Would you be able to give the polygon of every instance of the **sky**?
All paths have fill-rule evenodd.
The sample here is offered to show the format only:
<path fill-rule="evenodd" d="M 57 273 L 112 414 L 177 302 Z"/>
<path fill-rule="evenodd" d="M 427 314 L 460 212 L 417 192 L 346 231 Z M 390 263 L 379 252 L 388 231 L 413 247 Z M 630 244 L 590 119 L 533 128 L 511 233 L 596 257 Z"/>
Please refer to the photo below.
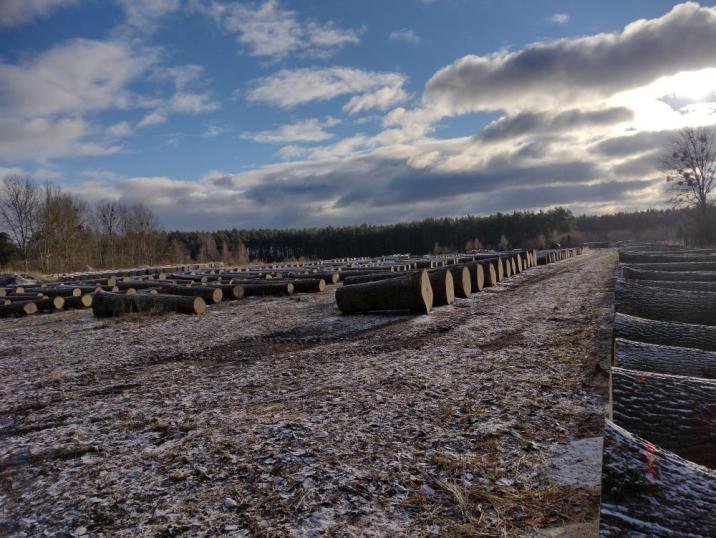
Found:
<path fill-rule="evenodd" d="M 682 127 L 716 125 L 716 6 L 712 3 L 629 0 L 590 2 L 547 0 L 260 0 L 0 0 L 0 175 L 27 174 L 38 182 L 51 182 L 91 202 L 110 198 L 150 206 L 166 229 L 272 228 L 380 224 L 431 217 L 566 207 L 579 215 L 663 207 L 668 199 L 658 161 L 673 133 Z"/>

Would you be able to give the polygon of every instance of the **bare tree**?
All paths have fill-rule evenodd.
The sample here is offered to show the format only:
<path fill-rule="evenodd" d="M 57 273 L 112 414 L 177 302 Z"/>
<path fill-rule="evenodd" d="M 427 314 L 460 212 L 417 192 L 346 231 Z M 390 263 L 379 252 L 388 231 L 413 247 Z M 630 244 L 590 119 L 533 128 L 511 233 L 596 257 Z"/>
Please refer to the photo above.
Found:
<path fill-rule="evenodd" d="M 117 234 L 120 228 L 122 209 L 121 203 L 113 200 L 105 200 L 97 203 L 94 213 L 95 221 L 100 236 L 107 241 L 108 252 L 107 263 L 109 267 L 114 267 L 115 261 L 115 247 Z"/>
<path fill-rule="evenodd" d="M 0 217 L 17 245 L 24 263 L 25 270 L 28 270 L 31 242 L 32 237 L 36 224 L 37 215 L 40 203 L 38 189 L 29 176 L 12 175 L 5 178 L 0 193 Z"/>
<path fill-rule="evenodd" d="M 702 242 L 707 242 L 713 239 L 714 233 L 712 221 L 713 192 L 716 187 L 716 128 L 684 128 L 671 139 L 668 151 L 661 159 L 661 166 L 667 174 L 666 179 L 671 185 L 672 201 L 675 207 L 687 207 L 695 210 L 698 239 Z"/>

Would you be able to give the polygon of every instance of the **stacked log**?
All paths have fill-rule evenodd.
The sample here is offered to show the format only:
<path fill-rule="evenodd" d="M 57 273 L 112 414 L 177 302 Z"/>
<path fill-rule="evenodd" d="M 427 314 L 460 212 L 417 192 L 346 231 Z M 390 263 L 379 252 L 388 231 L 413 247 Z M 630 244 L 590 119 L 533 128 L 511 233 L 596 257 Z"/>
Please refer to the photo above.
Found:
<path fill-rule="evenodd" d="M 78 309 L 91 307 L 93 302 L 93 294 L 84 294 L 80 296 L 76 296 L 68 297 L 64 298 L 64 307 L 67 309 Z"/>
<path fill-rule="evenodd" d="M 602 502 L 600 516 L 600 536 L 712 536 L 716 525 L 716 472 L 712 470 L 684 459 L 670 451 L 654 445 L 646 440 L 607 420 L 604 429 L 604 450 L 602 488 Z"/>
<path fill-rule="evenodd" d="M 448 267 L 452 274 L 454 285 L 454 289 L 455 297 L 462 298 L 469 298 L 472 291 L 470 272 L 465 265 L 453 265 Z"/>
<path fill-rule="evenodd" d="M 94 297 L 92 307 L 94 315 L 100 317 L 111 317 L 132 313 L 159 314 L 173 312 L 188 314 L 203 314 L 206 310 L 206 303 L 201 297 L 197 297 L 159 294 L 149 295 L 138 294 L 132 295 L 126 295 L 107 292 L 98 292 Z"/>
<path fill-rule="evenodd" d="M 347 314 L 376 311 L 397 310 L 408 310 L 428 315 L 433 305 L 433 293 L 427 271 L 423 269 L 416 272 L 390 279 L 360 284 L 346 285 L 336 290 L 336 302 L 342 313 Z"/>
<path fill-rule="evenodd" d="M 294 286 L 290 283 L 275 283 L 267 282 L 259 284 L 257 283 L 246 284 L 242 283 L 241 285 L 244 291 L 244 297 L 261 296 L 281 296 L 292 295 L 294 292 Z"/>
<path fill-rule="evenodd" d="M 244 291 L 243 286 L 236 284 L 227 284 L 211 283 L 211 287 L 219 288 L 223 293 L 223 300 L 236 300 L 240 299 L 244 297 Z"/>
<path fill-rule="evenodd" d="M 165 286 L 157 290 L 159 294 L 183 296 L 195 297 L 199 297 L 208 303 L 213 304 L 221 303 L 223 296 L 223 290 L 217 287 L 201 286 L 184 287 L 178 286 Z"/>
<path fill-rule="evenodd" d="M 637 370 L 648 372 L 716 379 L 716 352 L 685 347 L 667 346 L 634 341 L 616 338 L 614 349 L 614 356 L 616 365 L 624 369 Z"/>
<path fill-rule="evenodd" d="M 622 268 L 622 274 L 625 279 L 661 281 L 677 281 L 700 282 L 716 282 L 716 272 L 698 271 L 663 271 L 640 269 L 635 268 L 632 266 L 626 266 Z"/>
<path fill-rule="evenodd" d="M 11 302 L 8 304 L 0 305 L 0 317 L 8 317 L 35 314 L 38 310 L 34 301 L 21 301 L 19 302 Z"/>
<path fill-rule="evenodd" d="M 716 468 L 716 380 L 629 370 L 616 367 L 612 369 L 613 419 L 616 424 L 656 444 L 698 464 Z"/>
<path fill-rule="evenodd" d="M 455 298 L 455 289 L 453 276 L 451 270 L 442 268 L 444 269 L 433 270 L 428 273 L 433 294 L 433 306 L 437 307 L 452 304 Z"/>
<path fill-rule="evenodd" d="M 706 292 L 687 291 L 636 286 L 627 286 L 622 282 L 618 282 L 615 290 L 616 308 L 621 313 L 663 321 L 672 321 L 710 325 L 716 325 L 716 293 Z"/>
<path fill-rule="evenodd" d="M 716 327 L 698 324 L 693 324 L 646 319 L 621 313 L 616 313 L 614 321 L 614 337 L 660 345 L 672 345 L 677 342 L 680 346 L 711 351 L 716 351 Z"/>

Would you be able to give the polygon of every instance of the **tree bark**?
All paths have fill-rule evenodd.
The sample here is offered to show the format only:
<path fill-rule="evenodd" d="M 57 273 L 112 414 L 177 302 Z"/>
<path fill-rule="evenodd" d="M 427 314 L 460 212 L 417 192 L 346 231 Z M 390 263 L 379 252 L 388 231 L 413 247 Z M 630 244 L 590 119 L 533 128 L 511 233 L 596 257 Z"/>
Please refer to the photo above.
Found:
<path fill-rule="evenodd" d="M 648 253 L 632 253 L 619 251 L 619 259 L 620 263 L 651 264 L 655 263 L 696 262 L 716 262 L 716 256 L 712 254 L 689 253 L 687 250 L 684 254 L 674 253 L 662 253 L 656 254 Z"/>
<path fill-rule="evenodd" d="M 669 271 L 655 271 L 636 269 L 630 266 L 624 266 L 622 269 L 622 274 L 624 278 L 639 280 L 657 280 L 680 281 L 707 282 L 716 282 L 716 272 L 696 271 L 685 272 Z"/>
<path fill-rule="evenodd" d="M 53 297 L 57 296 L 64 297 L 75 296 L 79 296 L 82 294 L 82 290 L 80 288 L 67 286 L 68 287 L 38 287 L 28 288 L 29 292 L 36 293 L 34 292 L 41 293 L 49 297 Z"/>
<path fill-rule="evenodd" d="M 680 346 L 711 351 L 716 351 L 716 327 L 704 325 L 661 321 L 646 319 L 617 312 L 614 319 L 614 337 L 661 345 L 672 345 L 677 342 Z"/>
<path fill-rule="evenodd" d="M 452 276 L 452 272 L 446 268 L 439 269 L 434 269 L 428 272 L 433 294 L 433 305 L 435 307 L 448 305 L 453 303 L 455 298 L 455 291 L 454 280 Z"/>
<path fill-rule="evenodd" d="M 336 290 L 336 301 L 339 309 L 345 314 L 375 311 L 398 310 L 408 310 L 424 314 L 428 314 L 432 308 L 433 302 L 433 294 L 428 275 L 426 269 L 391 279 L 361 284 L 347 285 Z"/>
<path fill-rule="evenodd" d="M 613 421 L 618 425 L 641 437 L 686 459 L 712 468 L 716 466 L 716 381 L 702 378 L 637 371 L 614 367 L 611 371 Z"/>
<path fill-rule="evenodd" d="M 401 273 L 372 273 L 368 274 L 355 276 L 349 276 L 342 279 L 344 285 L 350 285 L 389 279 L 401 276 Z"/>
<path fill-rule="evenodd" d="M 634 341 L 619 338 L 615 339 L 614 353 L 616 366 L 631 370 L 636 370 L 673 375 L 678 375 L 711 379 L 716 379 L 716 352 L 700 350 L 684 347 L 667 346 Z"/>
<path fill-rule="evenodd" d="M 69 297 L 65 299 L 64 307 L 67 309 L 79 309 L 84 308 L 91 307 L 93 302 L 93 295 L 88 293 L 78 297 Z"/>
<path fill-rule="evenodd" d="M 604 431 L 604 452 L 602 472 L 602 499 L 600 519 L 600 536 L 651 536 L 700 537 L 713 536 L 713 531 L 716 526 L 716 472 L 682 458 L 670 451 L 654 445 L 607 420 Z"/>
<path fill-rule="evenodd" d="M 192 297 L 172 295 L 154 294 L 141 295 L 143 294 L 128 295 L 103 292 L 97 292 L 94 297 L 92 306 L 94 315 L 101 317 L 111 317 L 131 313 L 140 313 L 157 314 L 171 312 L 177 312 L 187 314 L 203 314 L 206 310 L 206 302 L 200 297 Z"/>
<path fill-rule="evenodd" d="M 662 271 L 666 272 L 673 271 L 681 272 L 708 271 L 716 271 L 716 262 L 666 262 L 662 263 L 630 263 L 628 266 L 638 270 L 655 271 Z"/>
<path fill-rule="evenodd" d="M 615 307 L 618 312 L 650 319 L 716 326 L 716 293 L 663 289 L 632 285 L 627 287 L 622 281 L 618 281 L 615 290 Z"/>
<path fill-rule="evenodd" d="M 189 287 L 175 286 L 166 286 L 158 289 L 159 294 L 173 295 L 195 297 L 200 297 L 208 303 L 216 304 L 221 303 L 223 296 L 223 292 L 219 287 L 201 286 L 193 286 Z"/>
<path fill-rule="evenodd" d="M 61 296 L 56 296 L 54 297 L 50 297 L 39 299 L 33 300 L 36 306 L 38 311 L 43 311 L 47 312 L 58 311 L 63 309 L 65 304 L 65 299 Z"/>
<path fill-rule="evenodd" d="M 281 296 L 292 295 L 294 292 L 294 286 L 290 283 L 272 283 L 268 280 L 266 283 L 256 284 L 247 284 L 241 283 L 241 285 L 244 290 L 244 297 L 257 296 Z"/>
<path fill-rule="evenodd" d="M 13 302 L 9 304 L 0 305 L 0 317 L 8 317 L 22 315 L 30 315 L 37 312 L 37 307 L 34 301 L 22 301 L 20 302 Z"/>
<path fill-rule="evenodd" d="M 716 292 L 716 282 L 702 282 L 680 281 L 656 280 L 628 280 L 626 284 L 635 283 L 642 286 L 690 291 L 699 291 Z"/>

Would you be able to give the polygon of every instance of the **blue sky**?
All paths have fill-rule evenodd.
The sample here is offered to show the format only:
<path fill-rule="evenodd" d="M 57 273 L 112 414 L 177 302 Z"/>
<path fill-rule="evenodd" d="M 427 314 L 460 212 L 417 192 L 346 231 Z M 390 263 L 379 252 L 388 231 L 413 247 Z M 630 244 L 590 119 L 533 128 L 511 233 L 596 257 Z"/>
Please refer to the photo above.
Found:
<path fill-rule="evenodd" d="M 91 201 L 112 198 L 150 205 L 166 228 L 271 227 L 351 224 L 565 205 L 577 212 L 597 213 L 664 205 L 666 198 L 657 168 L 657 152 L 676 128 L 716 123 L 716 10 L 709 4 L 644 1 L 599 2 L 434 0 L 355 1 L 89 0 L 4 0 L 0 7 L 0 174 L 27 173 L 37 180 L 53 182 Z"/>

